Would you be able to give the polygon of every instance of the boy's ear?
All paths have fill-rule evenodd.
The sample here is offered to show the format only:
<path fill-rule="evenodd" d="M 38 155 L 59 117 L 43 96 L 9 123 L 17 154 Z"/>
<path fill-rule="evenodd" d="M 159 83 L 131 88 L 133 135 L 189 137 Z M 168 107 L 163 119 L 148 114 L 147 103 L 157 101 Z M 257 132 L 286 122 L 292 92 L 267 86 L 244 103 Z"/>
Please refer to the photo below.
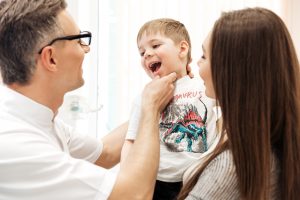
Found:
<path fill-rule="evenodd" d="M 51 72 L 57 71 L 57 60 L 55 54 L 55 49 L 50 46 L 48 46 L 44 48 L 41 53 L 41 61 L 45 69 L 49 71 L 53 71 Z"/>
<path fill-rule="evenodd" d="M 185 58 L 187 55 L 190 47 L 189 46 L 188 42 L 184 40 L 179 43 L 180 50 L 179 54 L 180 58 Z"/>

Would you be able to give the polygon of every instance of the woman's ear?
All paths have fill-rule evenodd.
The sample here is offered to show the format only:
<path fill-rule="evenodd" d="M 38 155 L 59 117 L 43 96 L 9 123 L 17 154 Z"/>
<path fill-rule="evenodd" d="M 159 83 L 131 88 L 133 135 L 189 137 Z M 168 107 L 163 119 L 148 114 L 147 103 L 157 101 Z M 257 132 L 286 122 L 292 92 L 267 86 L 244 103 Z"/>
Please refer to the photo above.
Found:
<path fill-rule="evenodd" d="M 41 57 L 41 62 L 44 67 L 46 70 L 54 72 L 57 71 L 57 60 L 55 55 L 55 51 L 53 47 L 49 46 L 46 46 L 42 51 L 40 55 Z"/>
<path fill-rule="evenodd" d="M 189 51 L 189 47 L 190 49 L 188 42 L 184 40 L 180 42 L 179 45 L 180 50 L 179 54 L 180 58 L 185 58 L 187 55 Z"/>

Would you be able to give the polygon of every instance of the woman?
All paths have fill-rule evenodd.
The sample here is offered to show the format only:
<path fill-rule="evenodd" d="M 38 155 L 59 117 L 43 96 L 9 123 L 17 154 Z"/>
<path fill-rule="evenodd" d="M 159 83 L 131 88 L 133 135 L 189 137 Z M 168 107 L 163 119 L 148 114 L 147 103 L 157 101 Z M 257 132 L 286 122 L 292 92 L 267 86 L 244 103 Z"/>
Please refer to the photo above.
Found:
<path fill-rule="evenodd" d="M 223 14 L 220 19 L 216 22 L 212 31 L 206 39 L 203 45 L 204 55 L 198 63 L 200 67 L 200 75 L 205 83 L 207 96 L 216 98 L 222 112 L 223 121 L 221 138 L 217 146 L 207 158 L 205 163 L 198 166 L 185 182 L 178 199 L 244 199 L 248 200 L 279 199 L 299 199 L 300 191 L 300 80 L 299 64 L 291 38 L 286 27 L 281 19 L 271 11 L 261 8 L 254 8 L 235 11 Z"/>

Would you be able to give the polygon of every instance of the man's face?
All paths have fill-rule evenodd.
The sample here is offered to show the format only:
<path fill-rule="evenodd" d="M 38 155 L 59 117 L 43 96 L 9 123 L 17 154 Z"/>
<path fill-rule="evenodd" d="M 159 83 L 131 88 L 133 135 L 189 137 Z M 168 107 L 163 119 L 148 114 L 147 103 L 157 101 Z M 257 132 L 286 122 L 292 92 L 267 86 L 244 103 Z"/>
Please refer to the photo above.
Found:
<path fill-rule="evenodd" d="M 79 41 L 79 38 L 74 40 L 65 40 L 56 42 L 53 46 L 56 48 L 57 55 L 58 79 L 57 80 L 61 87 L 66 87 L 64 88 L 67 92 L 81 87 L 84 83 L 82 75 L 83 73 L 82 69 L 82 65 L 85 53 L 89 52 L 89 46 L 82 46 Z M 64 10 L 58 16 L 58 21 L 64 32 L 62 36 L 75 35 L 79 34 L 80 30 L 77 26 L 73 19 L 68 12 Z"/>

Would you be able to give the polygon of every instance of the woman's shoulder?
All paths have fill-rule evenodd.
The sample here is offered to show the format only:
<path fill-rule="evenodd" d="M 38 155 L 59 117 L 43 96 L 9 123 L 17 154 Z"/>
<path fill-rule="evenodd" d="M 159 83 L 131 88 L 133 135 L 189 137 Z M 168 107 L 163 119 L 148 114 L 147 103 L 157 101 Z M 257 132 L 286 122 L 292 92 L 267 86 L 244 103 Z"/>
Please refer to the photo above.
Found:
<path fill-rule="evenodd" d="M 235 168 L 231 151 L 227 150 L 221 153 L 212 160 L 204 170 L 200 177 L 199 177 L 198 181 L 193 189 L 190 193 L 188 199 L 238 199 L 239 195 L 237 179 Z"/>
<path fill-rule="evenodd" d="M 189 195 L 186 199 L 190 200 L 195 199 L 240 199 L 240 194 L 238 188 L 238 181 L 236 173 L 236 169 L 233 158 L 232 152 L 229 150 L 225 150 L 214 158 L 207 166 L 199 177 L 197 182 L 193 189 Z M 273 153 L 272 157 L 271 168 L 271 199 L 278 199 L 278 188 L 277 188 L 279 169 L 278 165 L 278 161 L 275 155 Z"/>
<path fill-rule="evenodd" d="M 208 165 L 203 172 L 203 176 L 206 173 L 210 173 L 211 170 L 214 173 L 218 173 L 219 175 L 224 174 L 224 175 L 227 174 L 235 175 L 235 167 L 232 154 L 230 150 L 225 150 L 215 157 Z"/>

